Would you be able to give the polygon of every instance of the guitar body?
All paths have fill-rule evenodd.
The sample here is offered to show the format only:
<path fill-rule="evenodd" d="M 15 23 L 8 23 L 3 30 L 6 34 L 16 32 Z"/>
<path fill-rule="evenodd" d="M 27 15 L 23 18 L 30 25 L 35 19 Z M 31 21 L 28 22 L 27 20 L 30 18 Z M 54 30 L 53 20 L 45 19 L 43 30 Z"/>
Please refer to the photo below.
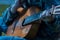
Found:
<path fill-rule="evenodd" d="M 29 24 L 24 26 L 22 24 L 25 18 L 31 15 L 27 13 L 30 13 L 30 9 L 27 10 L 27 12 L 25 13 L 26 14 L 19 18 L 17 24 L 15 25 L 15 28 L 14 28 L 14 24 L 15 24 L 17 19 L 12 23 L 12 25 L 10 25 L 8 28 L 6 34 L 7 36 L 18 36 L 18 37 L 26 37 L 26 38 L 32 38 L 36 36 L 39 27 L 39 24 L 38 23 L 32 23 L 32 24 Z M 14 29 L 14 30 L 13 30 Z"/>

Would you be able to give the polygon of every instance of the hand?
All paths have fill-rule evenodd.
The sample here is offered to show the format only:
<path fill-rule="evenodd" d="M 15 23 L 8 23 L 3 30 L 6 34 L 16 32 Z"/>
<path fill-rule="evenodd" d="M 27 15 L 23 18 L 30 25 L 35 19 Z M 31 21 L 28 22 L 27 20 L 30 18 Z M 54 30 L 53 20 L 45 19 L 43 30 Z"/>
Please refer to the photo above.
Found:
<path fill-rule="evenodd" d="M 48 10 L 44 10 L 41 15 L 43 18 L 50 16 L 51 16 L 51 10 L 50 9 Z"/>
<path fill-rule="evenodd" d="M 60 14 L 60 5 L 56 6 L 55 5 L 53 12 L 54 15 L 59 14 Z"/>
<path fill-rule="evenodd" d="M 50 16 L 53 15 L 60 14 L 60 5 L 56 6 L 54 6 L 50 9 L 48 10 L 44 10 L 42 14 L 44 17 Z"/>
<path fill-rule="evenodd" d="M 43 18 L 44 16 L 43 20 L 45 17 L 45 21 L 47 16 L 48 21 L 49 20 L 53 19 L 54 21 L 54 18 L 58 18 L 60 15 L 60 5 L 52 7 L 50 10 L 47 10 L 43 11 Z M 50 17 L 49 18 L 49 16 L 50 16 Z"/>
<path fill-rule="evenodd" d="M 54 19 L 55 18 L 60 18 L 60 5 L 56 6 L 54 6 L 53 9 L 52 14 Z"/>
<path fill-rule="evenodd" d="M 51 13 L 51 9 L 47 10 L 44 10 L 41 15 L 43 17 L 41 17 L 43 21 L 48 22 L 53 20 L 53 17 Z"/>

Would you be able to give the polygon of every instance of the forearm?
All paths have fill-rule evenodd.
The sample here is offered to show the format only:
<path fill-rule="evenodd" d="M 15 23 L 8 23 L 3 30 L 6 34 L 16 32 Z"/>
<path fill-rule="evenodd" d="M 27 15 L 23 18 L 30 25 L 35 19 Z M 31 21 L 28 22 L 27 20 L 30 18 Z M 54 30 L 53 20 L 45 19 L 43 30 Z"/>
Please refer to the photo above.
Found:
<path fill-rule="evenodd" d="M 7 8 L 5 12 L 3 12 L 3 15 L 2 15 L 4 23 L 7 23 L 8 21 L 8 23 L 14 20 L 18 15 L 17 11 L 16 13 L 13 13 L 11 12 L 11 8 Z"/>
<path fill-rule="evenodd" d="M 11 22 L 12 24 L 12 22 L 18 15 L 18 13 L 12 13 L 9 7 L 8 9 L 7 7 L 6 11 L 3 12 L 2 14 L 3 14 L 1 18 L 0 16 L 0 31 L 5 32 L 6 32 L 7 28 L 8 24 L 9 26 Z"/>
<path fill-rule="evenodd" d="M 4 17 L 0 17 L 0 35 L 2 32 L 6 32 L 7 29 L 7 25 L 4 23 L 3 18 Z"/>

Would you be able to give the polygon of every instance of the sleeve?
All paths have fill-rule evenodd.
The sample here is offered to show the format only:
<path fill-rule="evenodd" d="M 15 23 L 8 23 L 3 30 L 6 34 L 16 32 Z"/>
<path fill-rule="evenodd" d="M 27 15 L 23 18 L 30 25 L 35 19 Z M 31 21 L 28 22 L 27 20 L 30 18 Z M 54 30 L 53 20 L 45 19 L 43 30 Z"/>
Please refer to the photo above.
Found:
<path fill-rule="evenodd" d="M 11 36 L 0 36 L 0 40 L 27 40 L 27 39 L 19 37 Z"/>
<path fill-rule="evenodd" d="M 12 13 L 10 10 L 10 7 L 8 8 L 3 12 L 1 17 L 0 18 L 0 31 L 5 32 L 6 32 L 7 29 L 9 24 L 12 23 L 12 22 L 18 15 L 17 11 L 16 13 Z"/>
<path fill-rule="evenodd" d="M 11 7 L 7 8 L 5 12 L 3 12 L 2 18 L 3 16 L 3 20 L 8 26 L 10 23 L 11 22 L 18 16 L 18 13 L 17 12 L 13 13 L 12 13 L 10 9 L 12 8 Z"/>

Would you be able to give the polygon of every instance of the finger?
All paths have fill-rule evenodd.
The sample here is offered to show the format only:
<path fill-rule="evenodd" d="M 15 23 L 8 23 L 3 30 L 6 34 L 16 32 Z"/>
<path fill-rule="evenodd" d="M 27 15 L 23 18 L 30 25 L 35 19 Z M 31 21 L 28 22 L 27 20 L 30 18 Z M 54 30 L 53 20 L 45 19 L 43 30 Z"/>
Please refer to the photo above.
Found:
<path fill-rule="evenodd" d="M 60 5 L 59 5 L 55 7 L 53 13 L 54 14 L 60 14 Z"/>
<path fill-rule="evenodd" d="M 59 9 L 60 7 L 60 5 L 56 6 L 55 5 L 55 9 Z"/>
<path fill-rule="evenodd" d="M 45 13 L 48 11 L 44 10 L 46 11 L 43 11 L 41 15 L 43 16 L 47 14 Z"/>
<path fill-rule="evenodd" d="M 53 13 L 56 14 L 60 14 L 60 9 L 55 9 Z"/>
<path fill-rule="evenodd" d="M 55 9 L 54 11 L 56 12 L 60 12 L 60 9 Z"/>

